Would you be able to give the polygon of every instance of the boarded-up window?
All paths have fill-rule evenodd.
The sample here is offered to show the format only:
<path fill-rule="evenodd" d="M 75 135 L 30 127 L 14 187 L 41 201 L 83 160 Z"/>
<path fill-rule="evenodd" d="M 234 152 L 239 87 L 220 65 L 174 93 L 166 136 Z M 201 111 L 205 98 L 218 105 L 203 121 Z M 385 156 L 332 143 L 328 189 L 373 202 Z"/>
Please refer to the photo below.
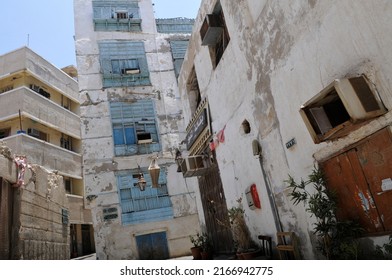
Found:
<path fill-rule="evenodd" d="M 326 176 L 328 189 L 329 188 L 337 192 L 338 198 L 339 211 L 337 216 L 342 220 L 347 219 L 354 220 L 358 220 L 362 226 L 368 233 L 385 232 L 392 230 L 392 208 L 390 204 L 392 200 L 392 139 L 390 129 L 386 128 L 374 134 L 347 151 L 320 164 Z"/>
<path fill-rule="evenodd" d="M 150 153 L 160 151 L 160 147 L 156 119 L 156 115 L 153 101 L 149 99 L 145 100 L 138 100 L 134 102 L 112 102 L 110 105 L 113 133 L 114 147 L 116 156 L 121 156 Z"/>
<path fill-rule="evenodd" d="M 146 168 L 142 168 L 141 170 L 147 183 L 145 190 L 141 191 L 137 184 L 138 180 L 139 170 L 134 170 L 120 171 L 116 173 L 122 212 L 122 220 L 123 224 L 134 224 L 171 219 L 173 215 L 172 205 L 169 196 L 166 183 L 166 172 L 165 168 L 161 168 L 158 182 L 159 188 L 153 188 L 152 186 L 151 177 Z"/>
<path fill-rule="evenodd" d="M 143 42 L 125 41 L 103 41 L 99 43 L 101 70 L 103 77 L 103 87 L 117 87 L 140 86 L 150 85 L 149 71 Z"/>

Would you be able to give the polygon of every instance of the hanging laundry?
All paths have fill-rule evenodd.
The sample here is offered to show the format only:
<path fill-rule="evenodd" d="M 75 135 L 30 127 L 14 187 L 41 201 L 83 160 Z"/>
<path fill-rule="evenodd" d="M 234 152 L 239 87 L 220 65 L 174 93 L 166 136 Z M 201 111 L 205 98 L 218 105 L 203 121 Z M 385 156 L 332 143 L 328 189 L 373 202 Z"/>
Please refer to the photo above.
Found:
<path fill-rule="evenodd" d="M 223 129 L 218 132 L 217 137 L 217 141 L 220 143 L 224 143 L 225 139 L 224 131 L 226 126 L 226 124 Z"/>

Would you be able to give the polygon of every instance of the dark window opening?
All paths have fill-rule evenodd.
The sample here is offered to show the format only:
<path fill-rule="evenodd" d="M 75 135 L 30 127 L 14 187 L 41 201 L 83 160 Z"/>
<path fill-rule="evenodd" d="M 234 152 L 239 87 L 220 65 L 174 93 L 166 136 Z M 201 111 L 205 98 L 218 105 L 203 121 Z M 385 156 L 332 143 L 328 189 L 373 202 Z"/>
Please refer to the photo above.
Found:
<path fill-rule="evenodd" d="M 64 179 L 64 184 L 65 190 L 67 194 L 71 194 L 72 192 L 72 183 L 70 179 Z"/>
<path fill-rule="evenodd" d="M 34 91 L 47 98 L 50 99 L 50 95 L 51 96 L 49 92 L 48 92 L 42 88 L 36 85 L 32 84 L 30 84 L 30 89 L 32 89 Z"/>
<path fill-rule="evenodd" d="M 305 111 L 310 121 L 318 134 L 325 134 L 330 130 L 350 120 L 350 117 L 347 111 L 338 95 L 336 91 L 332 91 L 328 98 L 324 99 L 324 104 L 317 104 L 313 106 L 308 108 Z"/>
<path fill-rule="evenodd" d="M 251 131 L 250 123 L 246 120 L 244 120 L 242 124 L 242 128 L 244 133 L 247 134 L 249 134 Z"/>
<path fill-rule="evenodd" d="M 119 19 L 128 19 L 128 13 L 126 12 L 116 12 L 116 18 Z"/>
<path fill-rule="evenodd" d="M 194 66 L 188 79 L 187 85 L 187 89 L 189 97 L 189 100 L 191 112 L 193 115 L 194 113 L 198 107 L 201 101 L 201 96 L 197 77 L 196 72 Z"/>
<path fill-rule="evenodd" d="M 7 129 L 0 129 L 0 139 L 10 136 L 11 129 L 9 128 L 5 128 Z"/>

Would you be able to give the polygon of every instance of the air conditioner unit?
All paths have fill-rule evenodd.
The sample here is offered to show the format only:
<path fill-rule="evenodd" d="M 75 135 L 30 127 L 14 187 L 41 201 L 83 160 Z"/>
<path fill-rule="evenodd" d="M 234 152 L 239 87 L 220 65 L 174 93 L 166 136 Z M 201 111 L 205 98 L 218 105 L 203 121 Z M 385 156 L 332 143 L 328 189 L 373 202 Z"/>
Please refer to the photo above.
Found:
<path fill-rule="evenodd" d="M 209 164 L 207 163 L 208 159 L 206 159 L 202 156 L 198 155 L 199 156 L 190 156 L 186 158 L 183 159 L 180 166 L 184 177 L 191 177 L 204 175 L 208 169 Z"/>
<path fill-rule="evenodd" d="M 202 45 L 215 45 L 219 39 L 223 31 L 223 27 L 220 20 L 219 15 L 213 14 L 207 14 L 200 30 L 200 34 L 202 42 Z"/>
<path fill-rule="evenodd" d="M 40 131 L 36 129 L 32 128 L 28 128 L 27 134 L 34 137 L 39 137 L 40 135 Z"/>

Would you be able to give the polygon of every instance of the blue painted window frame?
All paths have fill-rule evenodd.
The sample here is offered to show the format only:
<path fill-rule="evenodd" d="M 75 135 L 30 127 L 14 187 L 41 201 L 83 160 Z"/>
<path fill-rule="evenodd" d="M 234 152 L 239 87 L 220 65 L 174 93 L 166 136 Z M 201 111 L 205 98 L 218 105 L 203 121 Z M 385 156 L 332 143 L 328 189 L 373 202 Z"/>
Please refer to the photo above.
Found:
<path fill-rule="evenodd" d="M 151 85 L 149 74 L 148 64 L 144 46 L 144 42 L 138 41 L 99 41 L 99 47 L 101 70 L 103 81 L 103 88 L 114 87 L 146 86 Z M 139 71 L 127 73 L 126 69 L 137 70 Z"/>
<path fill-rule="evenodd" d="M 93 13 L 94 31 L 114 31 L 139 32 L 142 30 L 141 25 L 142 19 L 141 21 L 138 1 L 92 1 Z M 119 12 L 127 14 L 127 18 L 118 18 L 117 12 Z"/>
<path fill-rule="evenodd" d="M 162 221 L 173 219 L 173 212 L 172 205 L 168 191 L 167 186 L 166 171 L 166 167 L 161 167 L 158 183 L 159 187 L 154 189 L 152 186 L 151 177 L 148 172 L 147 168 L 140 168 L 147 183 L 145 191 L 141 191 L 137 185 L 140 169 L 125 170 L 116 172 L 118 191 L 119 189 L 119 198 L 122 212 L 121 216 L 123 225 Z"/>
<path fill-rule="evenodd" d="M 114 150 L 115 156 L 128 156 L 140 154 L 147 154 L 160 151 L 161 149 L 155 110 L 154 101 L 150 99 L 144 99 L 131 102 L 110 102 L 110 109 L 113 133 Z M 151 137 L 151 143 L 146 143 L 144 137 L 147 135 Z"/>

